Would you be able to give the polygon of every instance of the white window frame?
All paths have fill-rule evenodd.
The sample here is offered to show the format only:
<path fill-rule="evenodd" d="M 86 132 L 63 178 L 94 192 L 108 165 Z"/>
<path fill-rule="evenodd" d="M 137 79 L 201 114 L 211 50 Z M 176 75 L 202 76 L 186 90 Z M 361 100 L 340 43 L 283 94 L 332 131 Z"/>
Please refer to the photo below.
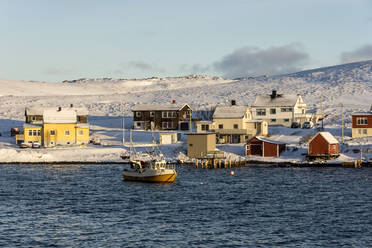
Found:
<path fill-rule="evenodd" d="M 50 135 L 53 136 L 55 135 L 55 130 L 50 130 Z"/>
<path fill-rule="evenodd" d="M 65 136 L 70 136 L 70 130 L 65 130 L 64 132 Z"/>
<path fill-rule="evenodd" d="M 140 111 L 136 111 L 136 117 L 141 117 L 142 115 L 142 113 Z"/>
<path fill-rule="evenodd" d="M 266 109 L 257 109 L 256 111 L 256 115 L 259 116 L 266 116 Z"/>
<path fill-rule="evenodd" d="M 366 117 L 357 117 L 357 124 L 360 125 L 368 125 L 368 118 Z"/>

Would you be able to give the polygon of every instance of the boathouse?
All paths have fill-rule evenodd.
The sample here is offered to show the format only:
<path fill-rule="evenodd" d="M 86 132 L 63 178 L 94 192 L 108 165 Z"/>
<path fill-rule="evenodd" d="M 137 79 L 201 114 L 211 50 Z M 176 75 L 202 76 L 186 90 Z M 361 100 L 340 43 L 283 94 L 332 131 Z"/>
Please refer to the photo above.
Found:
<path fill-rule="evenodd" d="M 188 133 L 187 136 L 187 156 L 191 158 L 206 158 L 209 154 L 213 154 L 216 150 L 216 133 L 208 132 L 210 133 Z"/>
<path fill-rule="evenodd" d="M 286 144 L 278 141 L 270 140 L 266 138 L 258 136 L 256 136 L 247 141 L 246 146 L 246 155 L 254 155 L 266 157 L 279 157 L 281 152 L 285 151 L 286 147 Z"/>
<path fill-rule="evenodd" d="M 331 133 L 327 132 L 319 132 L 309 141 L 308 150 L 308 155 L 307 157 L 311 159 L 320 158 L 324 158 L 324 159 L 336 157 L 339 155 L 339 143 L 336 139 Z"/>

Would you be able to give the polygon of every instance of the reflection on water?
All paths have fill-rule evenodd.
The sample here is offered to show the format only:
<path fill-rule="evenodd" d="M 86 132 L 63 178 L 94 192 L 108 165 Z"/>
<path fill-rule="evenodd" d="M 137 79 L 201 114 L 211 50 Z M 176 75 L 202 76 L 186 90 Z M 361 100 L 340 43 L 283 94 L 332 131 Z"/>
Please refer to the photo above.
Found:
<path fill-rule="evenodd" d="M 123 181 L 121 175 L 122 165 L 0 165 L 0 247 L 152 247 L 156 246 L 185 247 L 312 247 L 316 246 L 327 247 L 368 247 L 372 242 L 372 220 L 371 216 L 372 202 L 372 169 L 357 169 L 331 168 L 327 169 L 305 168 L 237 168 L 233 176 L 226 169 L 204 170 L 179 167 L 179 174 L 175 184 L 149 184 Z"/>

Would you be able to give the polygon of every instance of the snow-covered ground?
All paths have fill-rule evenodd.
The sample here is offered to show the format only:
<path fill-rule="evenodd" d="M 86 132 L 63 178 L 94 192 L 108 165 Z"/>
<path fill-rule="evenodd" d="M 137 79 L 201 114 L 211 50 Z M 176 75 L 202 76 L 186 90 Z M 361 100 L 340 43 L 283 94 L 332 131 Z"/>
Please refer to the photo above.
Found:
<path fill-rule="evenodd" d="M 355 151 L 362 146 L 366 158 L 372 157 L 372 139 L 351 140 L 351 113 L 369 110 L 372 103 L 372 61 L 366 61 L 330 67 L 317 69 L 286 75 L 269 77 L 265 76 L 245 79 L 233 80 L 201 75 L 193 75 L 181 77 L 138 79 L 82 79 L 57 83 L 18 81 L 0 79 L 0 148 L 1 161 L 32 161 L 47 157 L 59 161 L 58 153 L 76 154 L 70 158 L 80 158 L 84 160 L 113 161 L 119 158 L 118 154 L 122 143 L 122 115 L 126 116 L 126 128 L 131 127 L 131 109 L 135 104 L 162 103 L 168 103 L 174 100 L 180 103 L 189 103 L 194 110 L 207 110 L 218 104 L 225 104 L 234 99 L 240 105 L 251 105 L 258 94 L 270 94 L 272 90 L 276 90 L 280 93 L 289 94 L 301 94 L 309 109 L 323 109 L 327 116 L 324 122 L 325 131 L 331 132 L 337 139 L 341 141 L 341 113 L 345 121 L 345 143 L 342 147 L 343 154 L 340 159 L 348 160 L 359 158 L 360 154 Z M 14 144 L 14 140 L 9 133 L 10 127 L 22 127 L 24 119 L 24 109 L 28 106 L 68 106 L 72 104 L 87 107 L 90 113 L 89 121 L 91 125 L 92 135 L 103 140 L 102 150 L 97 147 L 78 148 L 80 149 L 20 150 Z M 277 161 L 302 161 L 307 148 L 306 144 L 299 144 L 300 140 L 309 132 L 314 132 L 314 128 L 310 130 L 277 127 L 270 128 L 271 138 L 288 143 L 288 150 Z M 222 145 L 217 148 L 239 155 L 244 155 L 243 143 L 238 145 Z M 151 133 L 145 132 L 137 132 L 134 136 L 134 141 L 140 143 L 151 143 Z M 178 151 L 184 149 L 181 144 L 163 147 L 168 157 L 174 157 Z M 251 157 L 250 159 L 259 160 L 263 158 Z M 128 140 L 128 132 L 124 139 Z M 112 154 L 107 156 L 103 154 Z"/>

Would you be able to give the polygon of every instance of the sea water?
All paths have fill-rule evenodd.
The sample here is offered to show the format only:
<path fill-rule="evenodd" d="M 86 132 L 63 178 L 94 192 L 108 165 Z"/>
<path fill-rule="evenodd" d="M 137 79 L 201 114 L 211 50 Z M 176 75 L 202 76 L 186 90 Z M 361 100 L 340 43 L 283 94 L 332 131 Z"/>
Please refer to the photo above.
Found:
<path fill-rule="evenodd" d="M 257 166 L 228 169 L 200 169 L 178 166 L 179 174 L 174 184 L 152 184 L 123 181 L 121 172 L 125 165 L 0 165 L 0 247 L 317 247 L 372 247 L 372 168 L 357 169 L 347 168 L 282 168 Z"/>

